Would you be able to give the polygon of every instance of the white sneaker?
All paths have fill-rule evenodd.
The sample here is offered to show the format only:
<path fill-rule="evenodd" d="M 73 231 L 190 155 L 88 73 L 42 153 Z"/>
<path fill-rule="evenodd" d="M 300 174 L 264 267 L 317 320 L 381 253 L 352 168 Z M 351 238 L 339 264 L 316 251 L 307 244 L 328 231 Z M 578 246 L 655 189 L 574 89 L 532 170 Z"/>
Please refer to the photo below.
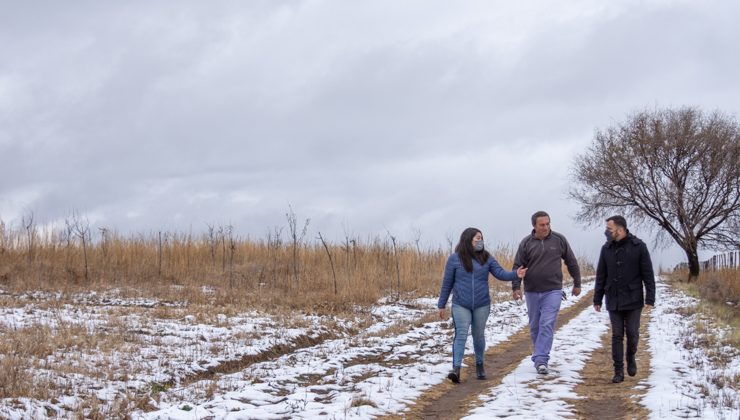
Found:
<path fill-rule="evenodd" d="M 542 364 L 540 365 L 538 365 L 536 369 L 538 374 L 540 374 L 544 375 L 548 374 L 548 368 L 546 365 Z"/>

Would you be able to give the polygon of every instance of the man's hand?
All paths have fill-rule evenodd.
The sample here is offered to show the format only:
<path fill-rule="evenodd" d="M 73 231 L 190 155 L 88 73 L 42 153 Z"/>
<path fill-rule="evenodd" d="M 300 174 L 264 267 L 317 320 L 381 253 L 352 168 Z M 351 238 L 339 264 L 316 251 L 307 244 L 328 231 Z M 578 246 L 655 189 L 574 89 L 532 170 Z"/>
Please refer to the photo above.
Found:
<path fill-rule="evenodd" d="M 513 291 L 513 299 L 516 300 L 521 300 L 522 298 L 522 294 L 521 289 L 518 289 Z"/>
<path fill-rule="evenodd" d="M 601 305 L 594 305 L 594 310 L 597 312 L 601 312 Z"/>
<path fill-rule="evenodd" d="M 647 304 L 645 304 L 645 308 L 648 312 L 649 311 L 653 309 L 653 305 Z"/>
<path fill-rule="evenodd" d="M 579 296 L 581 292 L 581 288 L 580 287 L 576 287 L 574 286 L 572 290 L 572 295 L 577 296 Z"/>
<path fill-rule="evenodd" d="M 441 320 L 445 320 L 446 318 L 446 310 L 444 308 L 440 308 L 442 309 L 439 309 L 439 316 Z"/>

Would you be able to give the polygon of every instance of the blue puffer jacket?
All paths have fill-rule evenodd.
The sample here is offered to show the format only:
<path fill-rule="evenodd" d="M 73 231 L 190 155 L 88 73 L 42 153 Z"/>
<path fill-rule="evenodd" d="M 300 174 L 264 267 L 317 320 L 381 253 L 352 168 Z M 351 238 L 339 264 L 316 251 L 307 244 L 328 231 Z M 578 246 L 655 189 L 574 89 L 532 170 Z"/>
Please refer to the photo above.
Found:
<path fill-rule="evenodd" d="M 453 295 L 452 303 L 472 310 L 481 306 L 490 305 L 490 300 L 488 279 L 490 273 L 499 280 L 506 281 L 511 281 L 518 278 L 515 271 L 505 271 L 492 256 L 482 265 L 473 259 L 473 272 L 466 272 L 457 253 L 453 253 L 448 259 L 445 267 L 445 271 L 437 307 L 441 309 L 445 307 L 451 291 Z"/>

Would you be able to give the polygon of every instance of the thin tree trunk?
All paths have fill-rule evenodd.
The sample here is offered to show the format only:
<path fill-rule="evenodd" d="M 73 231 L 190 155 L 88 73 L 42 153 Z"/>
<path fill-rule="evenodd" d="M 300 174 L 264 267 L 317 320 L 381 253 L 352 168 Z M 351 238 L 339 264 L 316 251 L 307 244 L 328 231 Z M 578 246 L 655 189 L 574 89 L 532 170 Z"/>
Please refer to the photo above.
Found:
<path fill-rule="evenodd" d="M 689 245 L 688 247 L 684 249 L 687 256 L 688 262 L 689 272 L 689 276 L 687 280 L 690 282 L 695 280 L 698 278 L 700 271 L 700 265 L 697 252 L 696 251 L 696 246 Z"/>
<path fill-rule="evenodd" d="M 160 230 L 158 233 L 158 277 L 162 277 L 162 233 Z"/>
<path fill-rule="evenodd" d="M 337 288 L 337 283 L 336 274 L 333 262 L 333 258 L 331 253 L 326 242 L 322 236 L 320 232 L 319 231 L 318 236 L 322 244 L 323 245 L 328 256 L 332 272 L 333 278 L 333 283 L 334 295 L 336 296 L 338 291 Z"/>

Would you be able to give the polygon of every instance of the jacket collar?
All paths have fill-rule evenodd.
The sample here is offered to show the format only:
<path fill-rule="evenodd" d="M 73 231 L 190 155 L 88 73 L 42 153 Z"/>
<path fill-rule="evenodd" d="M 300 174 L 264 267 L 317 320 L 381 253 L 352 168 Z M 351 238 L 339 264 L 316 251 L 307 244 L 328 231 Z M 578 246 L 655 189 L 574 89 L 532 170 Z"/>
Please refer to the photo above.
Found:
<path fill-rule="evenodd" d="M 609 241 L 609 247 L 619 246 L 623 246 L 625 244 L 629 241 L 635 238 L 633 234 L 631 234 L 628 229 L 625 237 L 618 241 L 612 240 Z"/>

